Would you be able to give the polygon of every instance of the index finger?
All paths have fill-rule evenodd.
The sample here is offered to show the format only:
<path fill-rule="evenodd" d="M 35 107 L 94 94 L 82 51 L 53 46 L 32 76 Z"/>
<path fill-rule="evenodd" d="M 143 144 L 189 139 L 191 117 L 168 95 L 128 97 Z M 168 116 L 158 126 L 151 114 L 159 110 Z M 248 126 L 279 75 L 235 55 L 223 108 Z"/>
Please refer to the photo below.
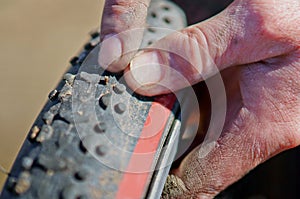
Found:
<path fill-rule="evenodd" d="M 105 2 L 101 26 L 101 35 L 102 45 L 100 51 L 99 58 L 99 62 L 101 66 L 113 72 L 117 72 L 125 69 L 134 55 L 134 51 L 133 53 L 123 55 L 123 52 L 127 52 L 133 49 L 137 49 L 142 41 L 143 35 L 143 31 L 136 31 L 134 35 L 130 34 L 118 34 L 134 29 L 141 29 L 145 27 L 146 23 L 147 11 L 151 0 L 106 0 Z M 109 43 L 104 41 L 109 38 Z"/>

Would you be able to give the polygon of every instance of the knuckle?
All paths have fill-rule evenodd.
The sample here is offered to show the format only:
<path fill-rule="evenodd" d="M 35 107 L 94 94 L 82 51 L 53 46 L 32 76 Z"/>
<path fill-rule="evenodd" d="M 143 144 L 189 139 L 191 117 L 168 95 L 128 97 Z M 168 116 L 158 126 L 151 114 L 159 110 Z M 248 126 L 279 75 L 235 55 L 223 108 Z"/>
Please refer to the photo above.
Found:
<path fill-rule="evenodd" d="M 250 17 L 251 21 L 253 21 L 255 25 L 254 30 L 258 30 L 257 33 L 269 39 L 280 42 L 290 43 L 290 41 L 294 41 L 298 38 L 295 36 L 299 35 L 300 27 L 299 29 L 298 23 L 300 15 L 298 11 L 300 7 L 299 2 L 298 4 L 293 1 L 287 1 L 279 2 L 273 1 L 272 3 L 268 2 L 262 3 L 253 3 L 249 7 Z"/>
<path fill-rule="evenodd" d="M 191 68 L 195 68 L 200 76 L 204 75 L 209 74 L 209 69 L 215 62 L 216 61 L 212 59 L 212 52 L 216 49 L 215 46 L 210 46 L 210 43 L 206 34 L 200 26 L 193 26 L 183 30 L 183 34 L 185 35 L 184 41 L 182 46 L 184 50 L 187 54 L 188 60 L 193 67 Z"/>

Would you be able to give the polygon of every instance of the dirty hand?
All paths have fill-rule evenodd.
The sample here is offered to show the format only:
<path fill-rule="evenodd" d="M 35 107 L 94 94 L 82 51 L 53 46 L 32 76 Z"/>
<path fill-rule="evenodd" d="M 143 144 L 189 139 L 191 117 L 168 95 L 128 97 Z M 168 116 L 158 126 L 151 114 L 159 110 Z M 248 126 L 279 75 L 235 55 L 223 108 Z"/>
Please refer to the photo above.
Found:
<path fill-rule="evenodd" d="M 287 149 L 300 145 L 300 11 L 300 0 L 236 0 L 221 13 L 205 21 L 187 28 L 177 33 L 171 34 L 152 45 L 153 50 L 146 50 L 134 57 L 129 66 L 131 56 L 123 56 L 109 66 L 109 70 L 115 71 L 126 70 L 127 74 L 125 78 L 130 87 L 143 95 L 156 95 L 186 87 L 186 81 L 181 81 L 183 77 L 193 84 L 204 80 L 215 75 L 217 71 L 214 67 L 221 71 L 226 90 L 227 100 L 227 112 L 225 125 L 216 145 L 209 154 L 204 157 L 199 157 L 199 147 L 192 151 L 183 161 L 176 174 L 183 182 L 182 187 L 177 188 L 183 191 L 171 197 L 178 198 L 185 198 L 189 196 L 201 198 L 211 198 L 244 175 L 259 164 L 271 157 Z M 122 0 L 118 1 L 108 0 L 106 4 L 102 29 L 103 35 L 114 34 L 130 29 L 144 26 L 147 8 L 150 0 Z M 115 52 L 113 56 L 120 57 L 123 48 L 131 48 L 130 38 L 116 38 L 114 44 Z M 137 63 L 146 63 L 150 61 L 157 63 L 151 63 L 153 70 L 145 70 Z M 153 49 L 161 47 L 169 49 L 169 53 Z M 188 63 L 177 56 L 178 54 L 188 58 Z M 134 36 L 137 40 L 141 40 L 142 34 Z M 174 72 L 174 68 L 178 73 Z"/>

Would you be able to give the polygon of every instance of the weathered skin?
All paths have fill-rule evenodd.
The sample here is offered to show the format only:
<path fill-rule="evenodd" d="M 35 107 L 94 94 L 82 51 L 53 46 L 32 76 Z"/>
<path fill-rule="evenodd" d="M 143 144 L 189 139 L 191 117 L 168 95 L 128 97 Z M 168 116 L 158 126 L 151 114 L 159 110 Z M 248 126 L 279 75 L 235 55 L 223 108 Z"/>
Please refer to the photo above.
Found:
<path fill-rule="evenodd" d="M 155 51 L 150 51 L 135 57 L 130 66 L 114 64 L 108 68 L 114 71 L 125 69 L 128 73 L 126 79 L 128 84 L 142 94 L 149 95 L 155 95 L 170 92 L 156 83 L 146 84 L 139 77 L 139 83 L 135 79 L 135 72 L 130 72 L 135 68 L 134 63 L 139 63 L 152 53 L 157 53 L 159 57 L 158 61 L 170 67 L 161 67 L 160 80 L 169 85 L 172 89 L 177 90 L 186 86 L 179 81 L 177 76 L 168 76 L 170 68 L 174 68 L 187 78 L 192 83 L 202 82 L 204 77 L 209 78 L 215 74 L 211 69 L 214 63 L 222 73 L 227 95 L 227 113 L 225 126 L 215 148 L 204 158 L 199 157 L 197 148 L 184 159 L 179 168 L 175 173 L 184 183 L 184 192 L 175 192 L 181 194 L 170 196 L 174 198 L 212 198 L 221 191 L 244 175 L 250 170 L 271 157 L 287 149 L 300 145 L 300 11 L 300 0 L 236 0 L 221 13 L 210 19 L 180 31 L 187 37 L 176 34 L 172 34 L 164 38 L 158 43 L 154 43 L 153 47 L 167 47 L 171 49 L 177 48 L 179 52 L 189 56 L 195 67 L 189 64 L 184 64 L 174 56 Z M 132 16 L 146 17 L 144 12 L 136 12 L 125 18 L 132 20 Z M 151 74 L 142 74 L 148 76 L 154 76 L 157 81 L 157 69 Z M 212 58 L 213 62 L 203 59 L 208 55 Z M 104 14 L 103 18 L 107 20 L 113 16 Z M 145 5 L 146 1 L 135 1 Z M 123 22 L 132 24 L 134 20 Z M 114 30 L 125 30 L 122 28 Z"/>

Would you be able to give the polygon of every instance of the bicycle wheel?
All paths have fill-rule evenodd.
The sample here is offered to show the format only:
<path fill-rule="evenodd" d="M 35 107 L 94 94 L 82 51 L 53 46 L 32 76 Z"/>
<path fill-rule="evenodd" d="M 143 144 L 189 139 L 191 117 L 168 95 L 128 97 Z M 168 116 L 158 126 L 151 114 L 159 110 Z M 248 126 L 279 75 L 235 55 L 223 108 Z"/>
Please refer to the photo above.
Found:
<path fill-rule="evenodd" d="M 49 94 L 49 100 L 39 115 L 27 137 L 17 157 L 1 194 L 0 198 L 17 198 L 24 199 L 39 198 L 48 199 L 61 198 L 65 199 L 94 198 L 159 198 L 162 192 L 163 186 L 170 168 L 169 162 L 174 160 L 181 122 L 180 117 L 180 107 L 175 96 L 171 94 L 155 98 L 148 98 L 137 95 L 130 90 L 122 79 L 122 74 L 115 74 L 104 71 L 96 64 L 100 38 L 98 32 L 94 32 L 81 53 L 70 61 L 71 66 L 55 90 Z M 184 13 L 173 3 L 166 1 L 153 1 L 149 9 L 148 20 L 149 26 L 161 27 L 175 30 L 183 28 L 186 23 Z M 165 30 L 148 28 L 145 32 L 142 47 L 147 45 L 169 33 Z"/>

